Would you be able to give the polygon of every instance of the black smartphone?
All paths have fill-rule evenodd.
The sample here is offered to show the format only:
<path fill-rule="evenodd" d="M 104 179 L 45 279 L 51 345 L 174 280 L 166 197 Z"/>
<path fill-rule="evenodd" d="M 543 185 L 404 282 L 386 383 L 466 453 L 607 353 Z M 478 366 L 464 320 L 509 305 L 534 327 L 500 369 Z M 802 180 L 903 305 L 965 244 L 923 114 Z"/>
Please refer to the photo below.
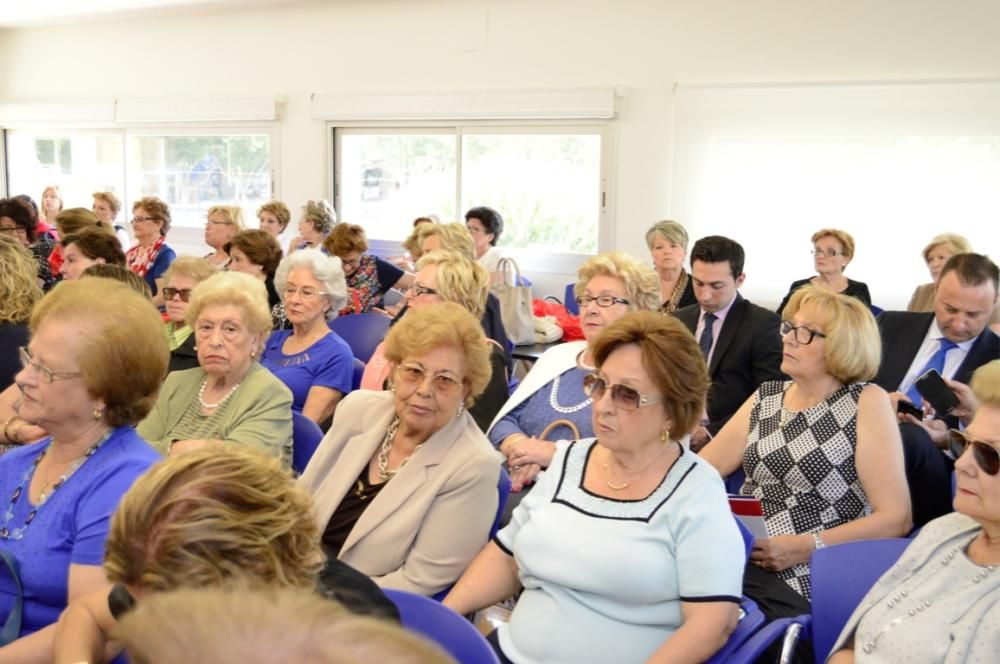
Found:
<path fill-rule="evenodd" d="M 916 380 L 915 387 L 921 395 L 934 409 L 938 416 L 948 415 L 960 403 L 956 395 L 947 385 L 937 370 L 931 369 Z"/>
<path fill-rule="evenodd" d="M 899 399 L 897 403 L 897 413 L 906 414 L 911 415 L 919 420 L 923 420 L 924 416 L 922 409 L 905 399 Z"/>

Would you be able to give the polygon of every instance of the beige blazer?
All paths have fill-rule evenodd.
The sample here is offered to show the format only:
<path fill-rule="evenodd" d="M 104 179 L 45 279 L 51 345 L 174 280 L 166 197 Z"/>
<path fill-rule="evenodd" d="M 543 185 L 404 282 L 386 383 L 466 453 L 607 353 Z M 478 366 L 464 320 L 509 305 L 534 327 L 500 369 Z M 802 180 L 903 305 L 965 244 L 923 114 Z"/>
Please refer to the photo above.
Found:
<path fill-rule="evenodd" d="M 415 453 L 366 508 L 348 536 L 338 558 L 367 575 L 382 587 L 396 588 L 430 596 L 454 583 L 486 543 L 498 506 L 497 489 L 501 460 L 467 411 L 462 413 L 421 445 Z M 332 514 L 377 451 L 395 412 L 395 395 L 389 391 L 353 391 L 339 404 L 331 427 L 298 482 L 314 496 L 317 524 L 324 530 Z"/>

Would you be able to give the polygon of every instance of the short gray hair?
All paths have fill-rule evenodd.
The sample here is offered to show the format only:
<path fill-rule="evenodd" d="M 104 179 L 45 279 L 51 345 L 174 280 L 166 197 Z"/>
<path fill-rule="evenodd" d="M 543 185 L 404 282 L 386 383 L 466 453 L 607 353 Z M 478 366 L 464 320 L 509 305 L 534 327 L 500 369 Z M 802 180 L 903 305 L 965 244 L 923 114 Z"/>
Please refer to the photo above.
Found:
<path fill-rule="evenodd" d="M 316 230 L 326 235 L 331 231 L 333 225 L 337 223 L 337 217 L 336 212 L 330 204 L 324 199 L 317 200 L 308 200 L 303 207 L 303 217 L 307 220 L 312 222 Z"/>
<path fill-rule="evenodd" d="M 308 248 L 291 253 L 280 262 L 275 274 L 274 281 L 276 289 L 283 299 L 283 293 L 286 286 L 289 274 L 293 269 L 302 268 L 310 270 L 315 278 L 323 285 L 323 289 L 330 304 L 330 309 L 326 314 L 327 320 L 334 319 L 347 302 L 347 290 L 346 281 L 340 258 L 329 256 L 318 249 Z"/>
<path fill-rule="evenodd" d="M 687 231 L 680 223 L 670 220 L 656 222 L 646 233 L 645 238 L 649 249 L 652 250 L 655 240 L 657 236 L 661 237 L 668 241 L 687 249 L 689 242 L 689 237 Z"/>

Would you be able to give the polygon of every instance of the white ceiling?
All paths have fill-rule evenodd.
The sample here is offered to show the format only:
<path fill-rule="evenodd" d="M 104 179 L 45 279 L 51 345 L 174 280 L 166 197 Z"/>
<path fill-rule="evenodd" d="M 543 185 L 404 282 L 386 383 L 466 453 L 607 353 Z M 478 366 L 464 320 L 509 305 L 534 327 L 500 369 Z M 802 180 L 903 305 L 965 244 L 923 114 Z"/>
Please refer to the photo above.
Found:
<path fill-rule="evenodd" d="M 301 0 L 0 0 L 0 28 L 7 27 L 34 26 L 52 23 L 66 23 L 84 20 L 120 17 L 152 12 L 190 11 L 203 8 L 208 9 L 229 6 L 234 8 L 272 4 L 293 4 Z"/>

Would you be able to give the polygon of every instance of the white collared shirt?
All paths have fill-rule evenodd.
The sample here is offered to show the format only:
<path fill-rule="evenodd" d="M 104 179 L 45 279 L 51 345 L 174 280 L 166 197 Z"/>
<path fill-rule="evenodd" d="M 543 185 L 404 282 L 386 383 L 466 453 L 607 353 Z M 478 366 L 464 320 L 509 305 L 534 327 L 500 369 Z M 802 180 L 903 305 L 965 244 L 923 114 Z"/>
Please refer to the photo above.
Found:
<path fill-rule="evenodd" d="M 898 389 L 900 393 L 906 394 L 912 386 L 932 357 L 940 349 L 940 341 L 944 336 L 934 318 L 920 347 Z M 947 353 L 943 367 L 942 376 L 946 378 L 952 379 L 964 360 L 969 350 L 979 336 L 956 345 L 958 346 Z"/>

